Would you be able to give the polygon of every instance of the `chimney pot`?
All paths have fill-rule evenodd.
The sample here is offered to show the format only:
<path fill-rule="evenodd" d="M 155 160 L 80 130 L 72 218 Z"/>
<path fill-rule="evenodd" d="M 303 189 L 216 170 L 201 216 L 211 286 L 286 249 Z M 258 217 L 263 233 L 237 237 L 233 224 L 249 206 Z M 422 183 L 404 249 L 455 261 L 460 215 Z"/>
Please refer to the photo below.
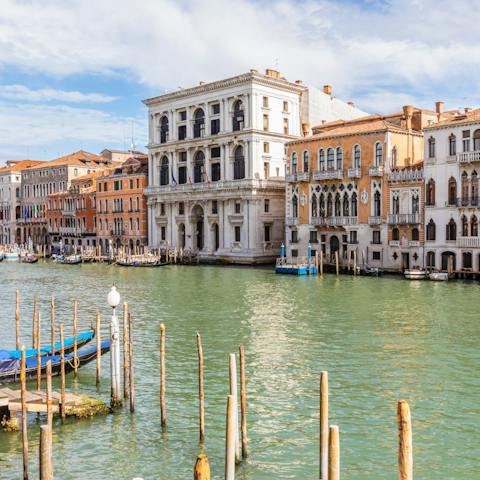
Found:
<path fill-rule="evenodd" d="M 310 131 L 310 124 L 306 123 L 302 123 L 302 128 L 303 134 L 304 136 L 308 136 Z"/>
<path fill-rule="evenodd" d="M 332 86 L 330 85 L 324 85 L 323 88 L 323 93 L 324 93 L 331 96 L 333 91 Z"/>
<path fill-rule="evenodd" d="M 406 122 L 406 128 L 410 130 L 412 127 L 413 107 L 414 106 L 408 105 L 407 105 L 403 107 L 403 110 Z"/>
<path fill-rule="evenodd" d="M 279 78 L 280 76 L 280 72 L 276 70 L 272 69 L 266 69 L 265 72 L 266 75 L 271 77 L 274 78 Z"/>

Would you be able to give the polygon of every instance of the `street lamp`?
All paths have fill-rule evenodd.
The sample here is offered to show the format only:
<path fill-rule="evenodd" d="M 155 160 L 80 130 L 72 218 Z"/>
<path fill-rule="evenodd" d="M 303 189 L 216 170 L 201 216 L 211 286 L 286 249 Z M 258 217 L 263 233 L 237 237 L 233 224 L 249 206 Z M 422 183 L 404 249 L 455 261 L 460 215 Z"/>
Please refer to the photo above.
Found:
<path fill-rule="evenodd" d="M 121 389 L 120 380 L 120 340 L 118 319 L 116 315 L 116 308 L 120 303 L 121 297 L 114 284 L 108 295 L 107 299 L 108 303 L 112 309 L 112 313 L 110 329 L 111 338 L 110 353 L 111 381 L 111 402 L 112 408 L 121 404 L 121 397 L 120 393 Z"/>

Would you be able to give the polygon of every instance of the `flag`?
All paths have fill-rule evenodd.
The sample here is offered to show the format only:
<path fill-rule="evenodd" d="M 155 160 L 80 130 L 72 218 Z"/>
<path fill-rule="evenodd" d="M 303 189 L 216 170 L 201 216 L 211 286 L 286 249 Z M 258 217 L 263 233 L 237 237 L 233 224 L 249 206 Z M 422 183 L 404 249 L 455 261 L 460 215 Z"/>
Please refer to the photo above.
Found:
<path fill-rule="evenodd" d="M 174 173 L 173 164 L 171 168 L 172 179 L 172 183 L 173 185 L 177 185 L 177 182 L 175 178 Z"/>

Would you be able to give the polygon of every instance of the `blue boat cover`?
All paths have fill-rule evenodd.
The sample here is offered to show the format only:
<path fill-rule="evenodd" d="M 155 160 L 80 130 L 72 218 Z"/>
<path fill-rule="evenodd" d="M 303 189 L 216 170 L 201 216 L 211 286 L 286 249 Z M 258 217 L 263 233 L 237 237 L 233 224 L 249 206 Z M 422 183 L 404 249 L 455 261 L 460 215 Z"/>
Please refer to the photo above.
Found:
<path fill-rule="evenodd" d="M 5 360 L 11 358 L 21 359 L 21 350 L 0 350 L 0 361 Z M 77 335 L 77 342 L 86 340 L 90 340 L 93 338 L 94 332 L 90 330 Z M 52 353 L 51 345 L 40 348 L 40 355 L 46 355 Z M 25 353 L 26 357 L 37 357 L 37 349 L 27 349 Z M 64 347 L 67 348 L 72 346 L 74 342 L 74 336 L 64 340 Z M 61 347 L 60 342 L 56 342 L 54 346 L 55 351 L 59 351 Z"/>

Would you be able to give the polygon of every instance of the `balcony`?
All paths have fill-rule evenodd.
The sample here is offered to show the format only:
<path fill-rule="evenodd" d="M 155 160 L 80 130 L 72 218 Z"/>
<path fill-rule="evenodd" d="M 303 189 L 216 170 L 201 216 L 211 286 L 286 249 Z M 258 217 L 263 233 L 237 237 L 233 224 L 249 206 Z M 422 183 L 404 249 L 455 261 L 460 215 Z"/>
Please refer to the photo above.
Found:
<path fill-rule="evenodd" d="M 302 181 L 309 181 L 310 177 L 310 176 L 309 172 L 303 172 L 299 173 L 293 174 L 286 176 L 286 180 L 288 183 Z"/>
<path fill-rule="evenodd" d="M 69 210 L 63 210 L 62 213 L 63 216 L 75 216 L 76 212 L 76 210 L 72 210 L 68 209 Z"/>
<path fill-rule="evenodd" d="M 416 213 L 411 214 L 389 214 L 387 220 L 388 224 L 394 225 L 398 225 L 419 224 L 420 222 L 420 214 Z"/>
<path fill-rule="evenodd" d="M 410 242 L 409 240 L 409 247 L 420 247 L 420 241 L 411 240 Z"/>
<path fill-rule="evenodd" d="M 399 170 L 393 171 L 388 174 L 387 178 L 389 182 L 408 182 L 423 181 L 424 177 L 423 173 L 423 169 L 406 169 L 404 170 Z"/>
<path fill-rule="evenodd" d="M 299 224 L 299 219 L 296 217 L 286 217 L 286 225 L 289 226 L 295 226 Z"/>
<path fill-rule="evenodd" d="M 477 197 L 460 197 L 455 200 L 455 203 L 448 202 L 448 206 L 467 207 L 478 207 L 479 205 L 479 198 Z"/>
<path fill-rule="evenodd" d="M 311 220 L 311 225 L 318 226 L 323 226 L 327 225 L 327 223 L 326 218 L 322 217 L 312 217 Z"/>
<path fill-rule="evenodd" d="M 458 247 L 471 248 L 476 247 L 480 247 L 480 237 L 457 237 L 457 238 L 456 242 Z"/>
<path fill-rule="evenodd" d="M 357 223 L 357 217 L 343 216 L 335 216 L 331 217 L 328 217 L 326 220 L 328 225 L 331 226 L 341 226 L 356 225 Z"/>
<path fill-rule="evenodd" d="M 369 216 L 368 219 L 368 224 L 376 226 L 377 225 L 381 225 L 383 220 L 382 217 L 383 216 Z"/>
<path fill-rule="evenodd" d="M 361 176 L 361 169 L 359 168 L 349 168 L 348 171 L 348 177 L 351 178 L 360 178 Z"/>
<path fill-rule="evenodd" d="M 392 247 L 400 247 L 400 241 L 398 240 L 390 240 L 389 242 L 389 246 Z"/>
<path fill-rule="evenodd" d="M 382 166 L 377 166 L 375 167 L 370 167 L 369 170 L 369 176 L 374 177 L 382 177 L 384 172 L 384 167 Z"/>
<path fill-rule="evenodd" d="M 480 162 L 480 150 L 476 150 L 478 151 L 459 153 L 456 155 L 456 159 L 459 164 L 470 163 Z"/>
<path fill-rule="evenodd" d="M 313 173 L 313 179 L 316 180 L 328 180 L 343 179 L 344 174 L 343 170 L 329 170 L 327 171 L 317 171 Z"/>

